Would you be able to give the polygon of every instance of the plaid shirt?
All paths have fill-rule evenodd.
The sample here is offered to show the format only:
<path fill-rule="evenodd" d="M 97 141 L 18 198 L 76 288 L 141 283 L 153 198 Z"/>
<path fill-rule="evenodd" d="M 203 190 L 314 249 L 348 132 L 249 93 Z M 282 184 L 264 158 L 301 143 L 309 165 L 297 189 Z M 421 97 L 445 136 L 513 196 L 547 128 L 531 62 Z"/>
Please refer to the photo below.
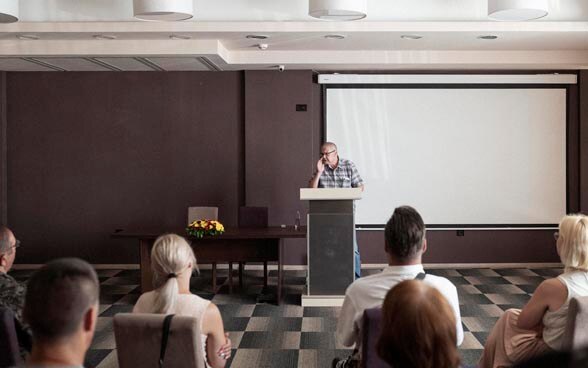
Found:
<path fill-rule="evenodd" d="M 362 179 L 354 163 L 350 160 L 339 158 L 338 165 L 334 170 L 329 165 L 325 165 L 324 170 L 319 180 L 318 187 L 321 188 L 345 188 L 358 187 L 364 184 Z"/>

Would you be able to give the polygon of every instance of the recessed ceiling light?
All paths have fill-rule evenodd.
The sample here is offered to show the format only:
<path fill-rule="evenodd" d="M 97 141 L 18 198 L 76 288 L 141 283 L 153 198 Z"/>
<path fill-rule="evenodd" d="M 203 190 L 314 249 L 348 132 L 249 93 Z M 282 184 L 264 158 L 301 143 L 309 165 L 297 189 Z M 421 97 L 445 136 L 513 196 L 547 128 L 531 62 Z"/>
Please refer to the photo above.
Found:
<path fill-rule="evenodd" d="M 97 40 L 113 40 L 117 38 L 116 36 L 112 35 L 96 34 L 98 35 L 93 35 L 93 38 Z"/>
<path fill-rule="evenodd" d="M 187 40 L 192 38 L 190 36 L 182 35 L 170 35 L 169 38 L 173 40 Z"/>
<path fill-rule="evenodd" d="M 477 37 L 478 39 L 487 40 L 494 40 L 498 38 L 498 36 L 492 35 L 482 35 Z"/>
<path fill-rule="evenodd" d="M 346 37 L 345 35 L 337 34 L 329 34 L 324 36 L 325 39 L 333 39 L 338 40 L 345 39 Z"/>
<path fill-rule="evenodd" d="M 249 34 L 251 35 L 246 35 L 247 40 L 248 39 L 252 39 L 263 40 L 268 38 L 270 36 L 265 35 L 261 35 Z"/>
<path fill-rule="evenodd" d="M 40 38 L 40 37 L 36 35 L 26 34 L 18 34 L 20 35 L 16 35 L 16 39 L 17 38 L 21 40 L 39 40 Z"/>
<path fill-rule="evenodd" d="M 423 38 L 423 36 L 417 35 L 401 35 L 400 37 L 401 39 L 416 40 Z"/>

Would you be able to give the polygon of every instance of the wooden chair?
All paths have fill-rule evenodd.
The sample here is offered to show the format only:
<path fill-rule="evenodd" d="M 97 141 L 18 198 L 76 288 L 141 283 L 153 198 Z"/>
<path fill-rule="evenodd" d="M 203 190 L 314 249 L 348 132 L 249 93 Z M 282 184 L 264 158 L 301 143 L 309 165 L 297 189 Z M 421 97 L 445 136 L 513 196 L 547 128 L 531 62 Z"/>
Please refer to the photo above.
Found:
<path fill-rule="evenodd" d="M 218 220 L 218 207 L 200 207 L 194 206 L 196 207 L 188 207 L 188 224 L 196 220 L 206 219 L 207 220 Z"/>
<path fill-rule="evenodd" d="M 163 321 L 166 315 L 160 314 L 142 314 L 120 313 L 114 316 L 114 330 L 118 359 L 119 368 L 133 368 L 137 367 L 150 368 L 159 368 L 159 360 L 163 330 Z M 198 318 L 177 315 L 172 318 L 163 367 L 168 368 L 205 368 L 205 363 Z"/>
<path fill-rule="evenodd" d="M 264 228 L 268 227 L 268 208 L 266 207 L 243 206 L 239 208 L 238 217 L 238 226 L 241 228 Z M 239 262 L 239 286 L 243 287 L 243 273 L 245 265 L 245 262 Z M 267 273 L 267 261 L 263 261 L 264 281 L 264 287 L 267 287 L 268 276 Z"/>
<path fill-rule="evenodd" d="M 367 309 L 364 311 L 362 323 L 362 355 L 361 367 L 368 368 L 390 368 L 390 366 L 378 356 L 376 349 L 376 344 L 381 332 L 382 314 L 382 310 L 380 306 L 375 308 Z"/>
<path fill-rule="evenodd" d="M 574 350 L 588 346 L 588 329 L 585 327 L 588 326 L 588 296 L 584 297 L 572 298 L 569 303 L 567 321 L 566 327 L 563 338 L 563 347 L 567 350 Z"/>

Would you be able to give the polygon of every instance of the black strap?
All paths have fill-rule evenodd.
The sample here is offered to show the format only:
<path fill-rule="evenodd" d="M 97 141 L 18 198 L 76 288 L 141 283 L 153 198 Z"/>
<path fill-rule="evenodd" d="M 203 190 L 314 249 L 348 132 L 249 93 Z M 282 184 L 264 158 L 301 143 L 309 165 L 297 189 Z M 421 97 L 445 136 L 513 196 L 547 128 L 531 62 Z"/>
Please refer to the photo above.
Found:
<path fill-rule="evenodd" d="M 172 313 L 171 315 L 167 315 L 164 319 L 163 324 L 162 338 L 161 345 L 159 361 L 159 367 L 162 368 L 166 350 L 168 339 L 169 332 L 171 324 L 171 321 L 174 316 Z"/>
<path fill-rule="evenodd" d="M 415 280 L 419 280 L 421 281 L 425 279 L 426 274 L 422 272 L 418 274 L 417 275 L 415 278 Z"/>

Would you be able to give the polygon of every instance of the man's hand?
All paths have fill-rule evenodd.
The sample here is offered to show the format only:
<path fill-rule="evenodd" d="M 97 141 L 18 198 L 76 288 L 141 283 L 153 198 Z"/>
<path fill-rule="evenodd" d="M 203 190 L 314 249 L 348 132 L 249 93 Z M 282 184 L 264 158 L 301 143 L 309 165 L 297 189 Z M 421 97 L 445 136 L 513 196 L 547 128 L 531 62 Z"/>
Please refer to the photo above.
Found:
<path fill-rule="evenodd" d="M 325 165 L 323 159 L 324 158 L 322 158 L 318 160 L 317 165 L 317 171 L 318 173 L 322 173 L 324 171 L 324 167 Z"/>

